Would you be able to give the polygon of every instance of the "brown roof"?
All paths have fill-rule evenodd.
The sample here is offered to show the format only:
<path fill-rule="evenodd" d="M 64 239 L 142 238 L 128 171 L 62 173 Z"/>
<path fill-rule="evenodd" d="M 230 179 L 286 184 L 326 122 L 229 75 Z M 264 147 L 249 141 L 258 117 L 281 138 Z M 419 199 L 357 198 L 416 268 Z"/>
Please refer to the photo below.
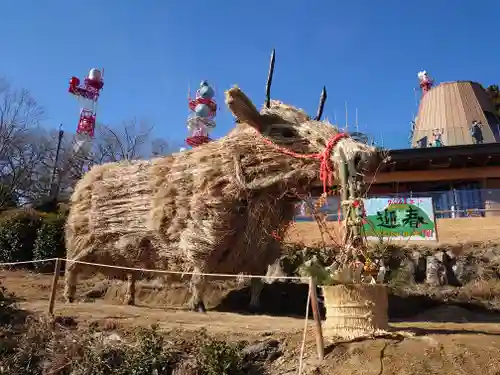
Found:
<path fill-rule="evenodd" d="M 417 147 L 417 141 L 427 136 L 428 143 L 434 142 L 433 129 L 439 129 L 442 133 L 442 141 L 445 146 L 473 144 L 470 128 L 473 120 L 479 121 L 483 124 L 482 133 L 485 143 L 500 142 L 498 118 L 494 115 L 495 109 L 489 96 L 480 84 L 468 80 L 442 83 L 431 89 L 421 100 L 412 141 L 412 146 Z"/>

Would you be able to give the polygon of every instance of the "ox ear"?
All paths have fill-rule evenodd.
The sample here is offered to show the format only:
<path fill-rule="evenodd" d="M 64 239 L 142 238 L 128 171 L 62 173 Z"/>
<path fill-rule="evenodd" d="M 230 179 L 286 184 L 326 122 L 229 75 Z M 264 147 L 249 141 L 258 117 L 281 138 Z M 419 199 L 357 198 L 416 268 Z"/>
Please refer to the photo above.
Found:
<path fill-rule="evenodd" d="M 236 118 L 238 122 L 247 124 L 253 127 L 258 131 L 262 131 L 263 123 L 260 113 L 248 97 L 237 87 L 233 87 L 225 92 L 225 101 L 228 107 L 233 114 Z"/>

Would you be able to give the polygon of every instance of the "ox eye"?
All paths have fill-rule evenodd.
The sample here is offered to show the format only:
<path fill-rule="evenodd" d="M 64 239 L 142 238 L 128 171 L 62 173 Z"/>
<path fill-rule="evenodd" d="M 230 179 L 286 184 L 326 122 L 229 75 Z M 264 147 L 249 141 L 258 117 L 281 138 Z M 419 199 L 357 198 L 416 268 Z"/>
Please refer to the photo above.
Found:
<path fill-rule="evenodd" d="M 294 137 L 296 134 L 292 129 L 286 128 L 284 129 L 282 129 L 282 136 L 288 138 Z"/>

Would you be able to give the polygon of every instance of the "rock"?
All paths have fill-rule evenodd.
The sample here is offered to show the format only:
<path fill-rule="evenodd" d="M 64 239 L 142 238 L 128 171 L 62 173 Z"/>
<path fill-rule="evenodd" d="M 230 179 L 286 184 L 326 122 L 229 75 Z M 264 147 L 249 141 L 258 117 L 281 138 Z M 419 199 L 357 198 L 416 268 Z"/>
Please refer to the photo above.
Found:
<path fill-rule="evenodd" d="M 499 249 L 495 248 L 491 249 L 488 249 L 482 256 L 483 259 L 487 261 L 491 262 L 499 258 L 500 258 L 500 253 Z"/>
<path fill-rule="evenodd" d="M 460 280 L 463 279 L 464 273 L 464 258 L 451 250 L 446 251 L 448 252 L 441 251 L 431 256 L 427 256 L 426 281 L 427 284 L 436 286 L 445 285 L 460 286 L 461 284 Z"/>
<path fill-rule="evenodd" d="M 248 360 L 249 359 L 259 361 L 271 361 L 275 360 L 281 356 L 282 352 L 280 346 L 280 342 L 277 340 L 272 339 L 249 345 L 245 347 L 242 352 Z"/>
<path fill-rule="evenodd" d="M 437 256 L 427 256 L 426 275 L 426 280 L 425 280 L 427 284 L 436 286 L 444 284 L 444 275 L 445 271 L 441 261 Z"/>
<path fill-rule="evenodd" d="M 94 285 L 91 289 L 84 293 L 83 294 L 84 299 L 97 299 L 101 298 L 106 294 L 109 287 L 109 283 L 108 281 L 104 281 Z"/>
<path fill-rule="evenodd" d="M 107 343 L 121 342 L 122 340 L 121 336 L 115 333 L 110 333 L 105 339 Z"/>
<path fill-rule="evenodd" d="M 466 270 L 465 271 L 466 266 L 464 260 L 460 257 L 452 266 L 452 271 L 454 274 L 456 278 L 460 283 L 464 283 L 465 279 L 464 278 Z"/>
<path fill-rule="evenodd" d="M 415 282 L 416 280 L 415 276 L 416 272 L 416 266 L 412 259 L 403 259 L 399 267 L 394 269 L 390 269 L 388 279 L 391 280 L 397 280 L 398 282 L 402 282 L 406 284 L 410 284 Z"/>
<path fill-rule="evenodd" d="M 268 265 L 268 269 L 266 275 L 267 277 L 262 280 L 267 284 L 271 284 L 275 282 L 283 282 L 287 279 L 277 279 L 274 277 L 286 276 L 280 261 L 279 258 L 274 264 Z"/>
<path fill-rule="evenodd" d="M 419 283 L 423 282 L 426 278 L 426 266 L 427 268 L 426 256 L 420 251 L 413 251 L 409 254 L 401 257 L 401 259 L 398 264 L 394 264 L 394 261 L 389 267 L 389 279 L 397 278 L 397 280 L 402 282 L 409 283 Z"/>
<path fill-rule="evenodd" d="M 98 332 L 94 334 L 94 337 L 99 338 L 105 346 L 112 345 L 114 344 L 123 342 L 123 340 L 120 335 L 119 335 L 115 333 L 111 333 L 106 335 L 102 332 Z"/>

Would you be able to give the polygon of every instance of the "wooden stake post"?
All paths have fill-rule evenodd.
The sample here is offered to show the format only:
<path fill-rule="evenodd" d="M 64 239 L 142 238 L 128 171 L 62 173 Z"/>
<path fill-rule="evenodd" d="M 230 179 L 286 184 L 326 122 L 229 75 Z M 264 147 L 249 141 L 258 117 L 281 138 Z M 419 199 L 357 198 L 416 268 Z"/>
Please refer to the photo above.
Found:
<path fill-rule="evenodd" d="M 55 262 L 53 279 L 52 281 L 51 294 L 49 299 L 48 314 L 52 316 L 53 314 L 54 308 L 57 289 L 57 286 L 60 273 L 61 263 L 61 261 L 58 257 Z"/>
<path fill-rule="evenodd" d="M 324 357 L 324 342 L 322 330 L 321 320 L 319 312 L 319 306 L 318 299 L 316 291 L 316 285 L 313 278 L 311 276 L 309 286 L 311 299 L 310 299 L 313 316 L 315 323 L 315 332 L 317 351 L 318 359 L 323 361 Z"/>

